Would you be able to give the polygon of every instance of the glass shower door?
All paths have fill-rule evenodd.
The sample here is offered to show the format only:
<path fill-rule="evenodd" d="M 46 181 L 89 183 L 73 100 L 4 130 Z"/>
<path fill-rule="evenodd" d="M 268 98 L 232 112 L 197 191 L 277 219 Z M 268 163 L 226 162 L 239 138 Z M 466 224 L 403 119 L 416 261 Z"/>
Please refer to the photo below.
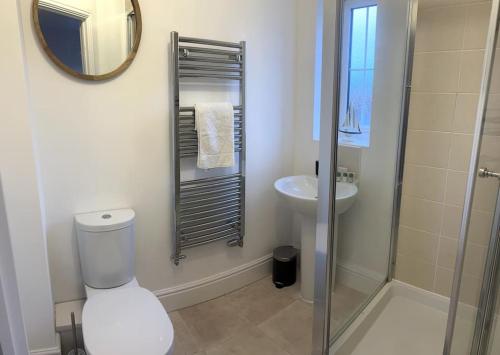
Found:
<path fill-rule="evenodd" d="M 498 304 L 499 300 L 500 262 L 500 198 L 499 179 L 493 171 L 481 168 L 479 174 L 480 178 L 476 182 L 473 214 L 472 218 L 473 224 L 480 214 L 492 223 L 485 223 L 479 228 L 490 230 L 489 239 L 481 241 L 478 232 L 478 225 L 472 224 L 469 229 L 468 240 L 464 255 L 464 264 L 451 349 L 450 355 L 473 355 L 500 354 L 500 309 Z M 483 137 L 485 147 L 489 145 L 488 140 L 497 140 L 492 144 L 500 145 L 500 136 L 485 136 Z M 482 280 L 476 281 L 474 273 L 480 272 L 483 276 Z M 480 160 L 488 159 L 484 156 L 486 149 L 482 146 Z M 495 163 L 491 160 L 488 165 L 498 167 L 500 163 L 500 159 Z M 495 154 L 500 157 L 500 149 Z M 480 207 L 484 208 L 482 210 L 476 209 Z"/>
<path fill-rule="evenodd" d="M 499 232 L 500 214 L 500 82 L 500 49 L 498 45 L 499 0 L 493 1 L 488 41 L 485 54 L 483 79 L 478 109 L 478 119 L 476 124 L 469 175 L 467 181 L 467 188 L 454 276 L 444 355 L 467 355 L 500 354 L 499 298 L 500 264 L 500 236 Z"/>
<path fill-rule="evenodd" d="M 340 59 L 340 84 L 337 92 L 338 108 L 336 116 L 337 129 L 335 201 L 332 276 L 330 340 L 333 344 L 390 279 L 391 239 L 393 232 L 395 213 L 398 209 L 396 189 L 400 164 L 399 156 L 401 145 L 403 122 L 408 75 L 408 57 L 412 48 L 410 41 L 413 1 L 409 0 L 340 0 L 342 5 L 339 55 Z"/>
<path fill-rule="evenodd" d="M 492 327 L 489 335 L 489 339 L 486 343 L 488 349 L 486 353 L 488 355 L 494 355 L 500 353 L 500 273 L 498 273 L 497 278 L 497 285 L 495 293 L 496 301 L 496 306 L 493 314 L 493 318 Z"/>
<path fill-rule="evenodd" d="M 315 306 L 313 354 L 329 354 L 328 350 L 342 335 L 349 326 L 392 277 L 391 250 L 394 246 L 391 237 L 394 231 L 395 211 L 398 211 L 398 187 L 402 141 L 403 119 L 407 105 L 413 44 L 412 38 L 416 0 L 336 0 L 324 2 L 322 96 L 320 140 L 319 201 L 316 240 Z"/>

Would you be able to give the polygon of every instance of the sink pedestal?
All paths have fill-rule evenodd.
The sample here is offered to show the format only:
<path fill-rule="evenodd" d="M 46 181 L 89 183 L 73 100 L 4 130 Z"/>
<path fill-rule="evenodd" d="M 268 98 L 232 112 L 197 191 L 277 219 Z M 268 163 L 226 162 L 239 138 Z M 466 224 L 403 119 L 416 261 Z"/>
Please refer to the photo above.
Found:
<path fill-rule="evenodd" d="M 274 185 L 276 190 L 292 210 L 299 214 L 301 218 L 301 252 L 300 256 L 301 290 L 302 298 L 307 302 L 313 302 L 314 298 L 315 262 L 316 232 L 316 217 L 318 186 L 318 181 L 316 177 L 303 175 L 305 176 L 295 176 L 285 177 L 277 180 Z M 338 222 L 337 216 L 345 212 L 351 207 L 355 200 L 358 191 L 356 185 L 344 182 L 336 182 L 336 207 L 335 228 L 337 228 Z M 337 250 L 337 238 L 334 238 L 334 250 Z M 336 255 L 334 255 L 334 264 L 336 261 Z M 337 229 L 334 234 L 337 235 Z"/>
<path fill-rule="evenodd" d="M 310 216 L 299 214 L 301 221 L 301 238 L 300 261 L 300 272 L 301 292 L 301 296 L 304 301 L 309 303 L 313 303 L 314 299 L 315 271 L 315 259 L 316 237 L 316 220 L 315 216 Z M 338 235 L 337 231 L 338 227 L 338 215 L 335 218 L 335 226 L 334 251 L 337 252 L 337 247 Z M 332 273 L 332 284 L 335 285 L 335 273 Z M 334 266 L 336 263 L 337 255 L 334 255 Z"/>
<path fill-rule="evenodd" d="M 314 298 L 315 261 L 316 222 L 316 218 L 313 216 L 300 215 L 301 221 L 301 238 L 300 261 L 300 269 L 301 295 L 304 301 L 312 303 Z"/>

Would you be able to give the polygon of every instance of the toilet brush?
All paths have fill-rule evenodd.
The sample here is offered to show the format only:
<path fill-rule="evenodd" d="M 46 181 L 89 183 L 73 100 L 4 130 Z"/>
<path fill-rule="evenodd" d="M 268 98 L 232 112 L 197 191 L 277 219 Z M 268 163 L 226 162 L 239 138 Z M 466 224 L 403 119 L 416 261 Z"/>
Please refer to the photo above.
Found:
<path fill-rule="evenodd" d="M 73 349 L 67 354 L 70 355 L 86 355 L 85 351 L 82 349 L 78 348 L 78 342 L 76 326 L 75 317 L 74 312 L 71 312 L 72 336 L 73 334 Z"/>

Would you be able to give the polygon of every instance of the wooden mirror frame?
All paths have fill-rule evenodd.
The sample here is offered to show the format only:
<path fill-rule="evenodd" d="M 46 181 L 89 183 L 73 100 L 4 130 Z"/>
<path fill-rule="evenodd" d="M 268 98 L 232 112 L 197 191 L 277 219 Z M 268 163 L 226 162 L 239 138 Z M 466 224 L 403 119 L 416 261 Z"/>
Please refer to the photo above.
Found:
<path fill-rule="evenodd" d="M 132 49 L 128 56 L 122 64 L 112 71 L 108 73 L 99 75 L 92 75 L 81 73 L 69 67 L 61 61 L 51 49 L 46 41 L 40 25 L 39 14 L 38 10 L 39 6 L 39 0 L 33 0 L 32 7 L 32 17 L 35 31 L 43 49 L 47 55 L 60 69 L 69 74 L 80 79 L 92 81 L 99 81 L 108 80 L 117 77 L 129 67 L 137 54 L 141 39 L 142 33 L 142 19 L 141 12 L 138 0 L 130 0 L 132 3 L 135 15 L 136 23 L 136 27 L 134 39 L 134 44 Z"/>

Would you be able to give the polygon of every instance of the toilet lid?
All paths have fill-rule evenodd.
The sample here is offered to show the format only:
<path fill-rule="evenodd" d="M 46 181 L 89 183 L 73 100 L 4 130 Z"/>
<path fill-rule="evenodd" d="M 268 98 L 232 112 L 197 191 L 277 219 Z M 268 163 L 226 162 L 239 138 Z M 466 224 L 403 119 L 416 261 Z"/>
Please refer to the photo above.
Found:
<path fill-rule="evenodd" d="M 86 350 L 91 355 L 135 355 L 139 354 L 150 355 L 165 355 L 172 348 L 174 333 L 172 324 L 165 310 L 156 297 L 148 290 L 138 287 L 133 287 L 104 293 L 93 296 L 85 303 L 82 316 L 82 329 Z"/>

